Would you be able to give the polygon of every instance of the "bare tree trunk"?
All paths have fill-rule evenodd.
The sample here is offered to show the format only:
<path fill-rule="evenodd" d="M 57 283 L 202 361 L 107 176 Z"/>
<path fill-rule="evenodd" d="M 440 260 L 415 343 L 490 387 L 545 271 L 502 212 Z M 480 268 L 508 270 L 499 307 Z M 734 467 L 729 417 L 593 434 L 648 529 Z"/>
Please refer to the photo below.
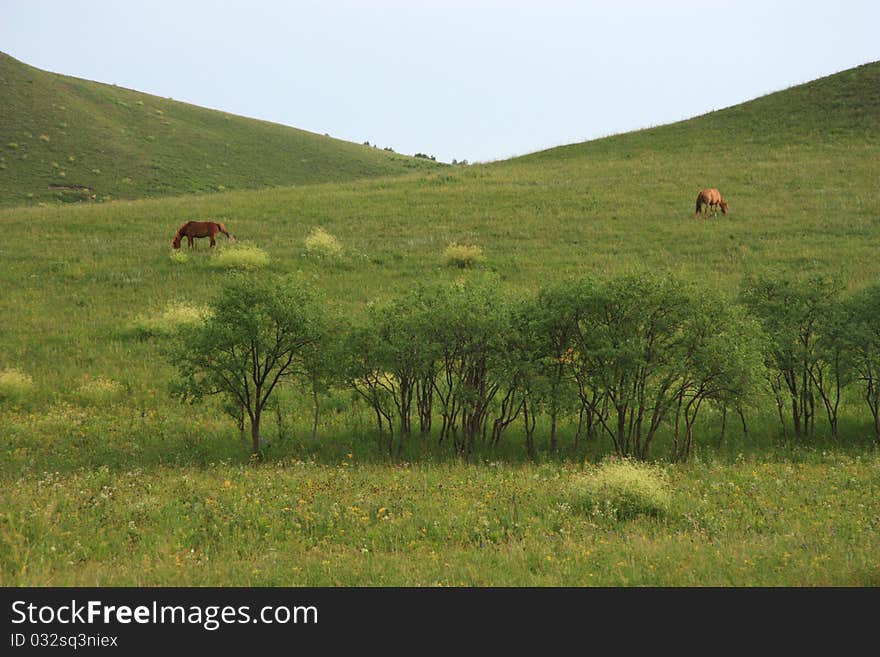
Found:
<path fill-rule="evenodd" d="M 748 428 L 744 413 L 743 412 L 741 407 L 737 405 L 736 409 L 742 424 L 743 432 L 744 436 L 748 436 Z"/>
<path fill-rule="evenodd" d="M 239 435 L 241 440 L 246 443 L 245 422 L 246 411 L 244 404 L 239 403 L 238 408 L 238 413 L 235 418 L 237 426 L 239 431 Z"/>
<path fill-rule="evenodd" d="M 314 413 L 312 431 L 312 440 L 315 440 L 317 437 L 317 432 L 319 420 L 319 396 L 317 390 L 313 388 L 313 395 Z"/>
<path fill-rule="evenodd" d="M 431 431 L 432 419 L 433 388 L 431 383 L 417 383 L 416 390 L 417 405 L 420 421 L 420 433 L 423 437 L 429 435 Z"/>
<path fill-rule="evenodd" d="M 727 416 L 727 405 L 725 404 L 722 409 L 722 424 L 718 442 L 719 449 L 722 445 L 726 434 Z"/>
<path fill-rule="evenodd" d="M 536 424 L 536 418 L 534 417 L 534 413 L 529 414 L 529 405 L 527 399 L 523 405 L 524 421 L 526 436 L 526 447 L 529 458 L 534 458 L 535 454 L 534 445 L 534 435 Z"/>
<path fill-rule="evenodd" d="M 251 450 L 253 455 L 258 455 L 260 451 L 260 431 L 261 409 L 256 408 L 251 419 L 251 433 L 252 445 Z"/>
<path fill-rule="evenodd" d="M 575 435 L 574 442 L 574 450 L 576 453 L 579 448 L 579 445 L 584 425 L 584 418 L 585 410 L 582 405 L 579 412 L 578 423 Z"/>

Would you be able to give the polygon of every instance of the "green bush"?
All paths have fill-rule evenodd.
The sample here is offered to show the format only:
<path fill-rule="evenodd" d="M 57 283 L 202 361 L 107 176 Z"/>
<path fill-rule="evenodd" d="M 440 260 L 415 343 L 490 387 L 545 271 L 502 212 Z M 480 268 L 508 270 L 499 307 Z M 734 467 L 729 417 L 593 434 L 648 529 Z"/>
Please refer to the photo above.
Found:
<path fill-rule="evenodd" d="M 22 401 L 34 388 L 34 384 L 32 378 L 24 372 L 16 368 L 0 369 L 0 400 L 14 402 Z"/>
<path fill-rule="evenodd" d="M 337 238 L 322 228 L 318 227 L 313 229 L 305 239 L 306 252 L 310 255 L 314 255 L 322 257 L 332 257 L 340 255 L 342 251 L 342 246 Z"/>
<path fill-rule="evenodd" d="M 211 258 L 211 265 L 218 268 L 229 268 L 247 270 L 257 269 L 268 265 L 270 261 L 269 255 L 262 249 L 256 246 L 245 244 L 238 243 L 226 246 Z"/>
<path fill-rule="evenodd" d="M 657 466 L 628 459 L 616 459 L 603 462 L 594 472 L 575 483 L 575 505 L 595 517 L 616 520 L 623 520 L 642 515 L 659 517 L 665 515 L 669 510 L 671 502 L 671 494 L 663 471 Z"/>
<path fill-rule="evenodd" d="M 175 334 L 181 327 L 194 325 L 204 321 L 208 317 L 209 309 L 205 306 L 196 306 L 184 302 L 169 304 L 161 313 L 139 317 L 131 324 L 131 331 L 139 337 L 166 336 Z"/>
<path fill-rule="evenodd" d="M 103 377 L 90 378 L 84 378 L 76 391 L 76 397 L 81 403 L 88 404 L 103 404 L 116 401 L 122 398 L 125 392 L 125 386 L 119 382 Z"/>
<path fill-rule="evenodd" d="M 447 265 L 462 268 L 472 267 L 481 263 L 484 259 L 482 248 L 475 245 L 465 245 L 454 243 L 448 245 L 444 253 Z"/>

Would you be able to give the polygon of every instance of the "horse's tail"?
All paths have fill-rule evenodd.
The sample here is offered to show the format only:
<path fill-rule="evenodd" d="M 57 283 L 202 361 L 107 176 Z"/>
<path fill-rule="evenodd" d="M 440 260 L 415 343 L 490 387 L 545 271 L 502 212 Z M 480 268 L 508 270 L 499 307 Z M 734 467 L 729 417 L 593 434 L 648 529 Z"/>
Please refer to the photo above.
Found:
<path fill-rule="evenodd" d="M 695 214 L 699 214 L 701 210 L 703 203 L 703 198 L 702 191 L 698 196 L 696 200 L 696 205 Z"/>

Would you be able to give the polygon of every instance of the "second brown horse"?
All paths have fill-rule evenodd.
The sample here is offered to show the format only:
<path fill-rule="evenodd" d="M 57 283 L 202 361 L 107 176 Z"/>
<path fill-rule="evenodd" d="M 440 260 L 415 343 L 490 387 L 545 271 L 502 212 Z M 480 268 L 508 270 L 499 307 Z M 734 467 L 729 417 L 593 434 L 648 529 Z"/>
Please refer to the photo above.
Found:
<path fill-rule="evenodd" d="M 695 217 L 698 217 L 702 211 L 707 217 L 709 211 L 713 211 L 716 218 L 719 206 L 723 214 L 727 215 L 728 209 L 728 205 L 723 199 L 718 189 L 712 188 L 708 188 L 700 191 L 696 200 L 696 206 Z"/>
<path fill-rule="evenodd" d="M 193 248 L 194 242 L 194 238 L 199 238 L 210 237 L 210 246 L 214 247 L 216 243 L 215 237 L 217 233 L 223 233 L 231 242 L 235 242 L 235 238 L 229 233 L 223 223 L 207 221 L 189 221 L 181 225 L 174 237 L 172 243 L 173 249 L 179 249 L 183 237 L 187 238 L 189 248 Z"/>

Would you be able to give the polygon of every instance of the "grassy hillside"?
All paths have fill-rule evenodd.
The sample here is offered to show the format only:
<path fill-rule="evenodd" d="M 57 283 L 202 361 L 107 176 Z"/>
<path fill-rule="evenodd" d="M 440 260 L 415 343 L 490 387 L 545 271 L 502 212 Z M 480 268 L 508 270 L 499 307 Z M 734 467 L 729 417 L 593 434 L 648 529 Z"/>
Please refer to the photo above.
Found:
<path fill-rule="evenodd" d="M 167 396 L 171 372 L 162 338 L 139 338 L 131 328 L 170 309 L 206 304 L 228 275 L 218 256 L 235 251 L 222 237 L 214 254 L 203 244 L 186 258 L 170 258 L 170 237 L 184 219 L 220 216 L 239 239 L 268 253 L 267 272 L 302 273 L 324 291 L 332 308 L 357 317 L 368 302 L 426 283 L 474 274 L 446 265 L 443 251 L 450 242 L 479 245 L 486 255 L 480 270 L 493 272 L 522 295 L 566 274 L 609 274 L 642 270 L 665 272 L 733 294 L 745 274 L 765 272 L 834 275 L 851 291 L 880 278 L 880 128 L 878 62 L 689 121 L 543 152 L 491 165 L 448 168 L 413 176 L 161 199 L 0 209 L 0 368 L 17 368 L 33 377 L 33 387 L 17 403 L 0 406 L 0 481 L 4 481 L 0 525 L 0 584 L 535 584 L 877 585 L 878 456 L 866 446 L 866 420 L 848 411 L 863 402 L 849 399 L 841 442 L 781 443 L 773 410 L 751 417 L 748 436 L 733 425 L 720 445 L 717 414 L 696 439 L 697 460 L 687 466 L 666 466 L 674 501 L 670 516 L 617 524 L 588 518 L 574 509 L 568 493 L 585 460 L 598 460 L 611 449 L 604 440 L 572 446 L 572 427 L 561 428 L 561 457 L 546 450 L 546 427 L 538 427 L 539 464 L 523 463 L 522 430 L 513 426 L 499 450 L 480 455 L 485 463 L 459 464 L 431 441 L 411 443 L 403 465 L 380 465 L 369 416 L 344 390 L 327 395 L 317 441 L 311 441 L 307 399 L 295 390 L 284 392 L 281 423 L 269 421 L 270 463 L 252 467 L 231 423 L 214 403 L 182 407 Z M 693 219 L 696 193 L 704 186 L 717 186 L 730 203 L 731 214 L 709 221 Z M 305 237 L 318 225 L 340 239 L 341 255 L 319 257 L 305 249 Z"/>
<path fill-rule="evenodd" d="M 97 200 L 153 197 L 236 189 L 251 189 L 318 182 L 343 181 L 436 168 L 439 164 L 262 121 L 244 118 L 122 88 L 42 71 L 0 53 L 0 206 L 52 200 L 78 201 L 94 192 Z M 81 195 L 78 190 L 49 189 L 53 186 L 87 187 L 92 191 Z"/>
<path fill-rule="evenodd" d="M 204 302 L 223 279 L 223 270 L 213 267 L 205 245 L 185 264 L 168 259 L 171 238 L 181 221 L 219 216 L 240 240 L 262 247 L 271 256 L 270 270 L 310 275 L 336 305 L 355 314 L 371 299 L 384 298 L 423 282 L 455 279 L 462 271 L 445 265 L 443 251 L 450 242 L 479 245 L 487 256 L 482 269 L 496 272 L 508 285 L 528 292 L 570 273 L 616 273 L 641 269 L 669 272 L 725 290 L 734 290 L 744 275 L 771 270 L 835 275 L 851 290 L 880 277 L 880 185 L 880 130 L 873 130 L 880 112 L 877 90 L 878 63 L 692 121 L 550 151 L 503 163 L 451 168 L 414 177 L 137 201 L 0 210 L 2 233 L 0 279 L 0 361 L 47 373 L 47 385 L 62 390 L 85 369 L 125 370 L 134 364 L 153 374 L 135 377 L 136 387 L 150 387 L 160 365 L 151 343 L 118 342 L 115 332 L 138 315 L 177 301 Z M 730 214 L 711 221 L 694 220 L 694 200 L 700 187 L 717 185 L 730 203 Z M 316 258 L 305 253 L 304 237 L 319 225 L 341 240 L 344 252 L 337 258 Z M 817 112 L 834 128 L 816 139 L 796 137 L 795 127 L 813 125 Z M 823 88 L 830 92 L 824 103 L 838 112 L 825 111 L 807 99 Z M 724 144 L 716 147 L 712 125 L 726 124 Z M 860 121 L 848 116 L 853 103 L 838 98 L 858 98 Z M 790 137 L 772 147 L 766 141 L 778 139 L 785 124 Z M 789 112 L 767 116 L 766 107 L 789 107 Z M 691 147 L 681 146 L 692 124 Z M 87 357 L 77 350 L 87 343 Z M 752 126 L 769 126 L 765 134 Z"/>
<path fill-rule="evenodd" d="M 779 150 L 826 147 L 837 148 L 844 145 L 877 144 L 880 140 L 880 63 L 874 62 L 755 99 L 735 106 L 676 123 L 587 142 L 550 149 L 511 160 L 519 162 L 543 162 L 605 156 L 628 158 L 657 151 L 674 154 L 701 164 L 704 158 L 723 158 L 728 154 L 755 147 L 765 149 L 765 158 L 777 155 Z"/>

